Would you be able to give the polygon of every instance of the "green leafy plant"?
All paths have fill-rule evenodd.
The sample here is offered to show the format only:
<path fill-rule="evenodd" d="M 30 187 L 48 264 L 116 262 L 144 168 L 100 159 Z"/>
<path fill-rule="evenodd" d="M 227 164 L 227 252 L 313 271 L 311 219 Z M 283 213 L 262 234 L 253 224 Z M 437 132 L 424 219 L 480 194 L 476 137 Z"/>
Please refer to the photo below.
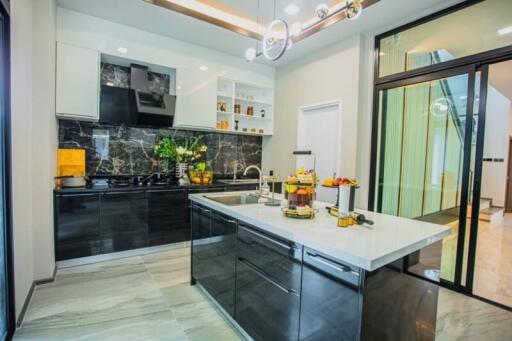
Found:
<path fill-rule="evenodd" d="M 206 145 L 200 143 L 200 139 L 196 138 L 188 140 L 186 140 L 184 144 L 179 144 L 171 137 L 162 137 L 159 141 L 154 148 L 154 153 L 159 157 L 168 159 L 177 163 L 190 163 L 199 160 L 208 149 Z"/>

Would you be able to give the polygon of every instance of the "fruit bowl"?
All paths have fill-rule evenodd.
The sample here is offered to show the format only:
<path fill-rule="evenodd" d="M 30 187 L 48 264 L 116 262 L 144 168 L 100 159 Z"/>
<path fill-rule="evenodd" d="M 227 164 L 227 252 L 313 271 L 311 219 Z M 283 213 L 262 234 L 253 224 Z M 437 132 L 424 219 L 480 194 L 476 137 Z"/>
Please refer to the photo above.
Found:
<path fill-rule="evenodd" d="M 211 184 L 213 180 L 213 171 L 203 171 L 194 169 L 190 169 L 188 172 L 188 176 L 192 184 Z"/>

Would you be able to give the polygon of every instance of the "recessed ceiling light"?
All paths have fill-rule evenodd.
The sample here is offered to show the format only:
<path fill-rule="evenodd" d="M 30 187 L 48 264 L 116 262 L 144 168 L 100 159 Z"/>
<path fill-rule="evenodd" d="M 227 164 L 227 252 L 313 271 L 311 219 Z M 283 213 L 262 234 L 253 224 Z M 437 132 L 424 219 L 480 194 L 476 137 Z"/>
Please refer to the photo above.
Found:
<path fill-rule="evenodd" d="M 284 10 L 286 14 L 290 15 L 294 15 L 298 13 L 300 10 L 300 9 L 297 5 L 293 4 L 289 4 L 291 5 L 286 6 Z"/>
<path fill-rule="evenodd" d="M 500 35 L 504 35 L 512 33 L 512 26 L 508 26 L 498 30 L 498 34 Z"/>
<path fill-rule="evenodd" d="M 387 54 L 384 52 L 379 52 L 379 56 L 384 56 Z"/>
<path fill-rule="evenodd" d="M 202 71 L 207 71 L 208 70 L 208 66 L 204 65 L 202 65 L 198 68 Z"/>
<path fill-rule="evenodd" d="M 119 53 L 126 54 L 128 51 L 129 50 L 125 47 L 118 47 L 117 50 Z"/>
<path fill-rule="evenodd" d="M 179 84 L 177 87 L 177 90 L 181 90 L 182 88 Z"/>

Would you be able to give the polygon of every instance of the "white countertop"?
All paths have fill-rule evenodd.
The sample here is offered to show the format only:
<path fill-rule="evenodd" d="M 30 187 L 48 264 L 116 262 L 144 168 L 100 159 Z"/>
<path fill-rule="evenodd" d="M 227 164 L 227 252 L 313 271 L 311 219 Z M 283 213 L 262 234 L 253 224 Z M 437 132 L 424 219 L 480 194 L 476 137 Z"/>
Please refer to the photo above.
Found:
<path fill-rule="evenodd" d="M 357 225 L 347 228 L 340 228 L 336 225 L 337 219 L 329 214 L 325 208 L 327 204 L 315 201 L 315 207 L 320 210 L 314 220 L 303 220 L 288 218 L 283 215 L 280 207 L 272 207 L 261 204 L 253 204 L 233 206 L 228 206 L 209 199 L 204 196 L 223 196 L 240 194 L 244 192 L 222 192 L 224 193 L 190 194 L 189 198 L 195 202 L 282 237 L 311 248 L 339 260 L 367 270 L 372 271 L 433 243 L 449 235 L 450 227 L 356 209 L 356 212 L 364 214 L 368 219 L 373 220 L 375 224 L 371 226 L 363 226 Z"/>

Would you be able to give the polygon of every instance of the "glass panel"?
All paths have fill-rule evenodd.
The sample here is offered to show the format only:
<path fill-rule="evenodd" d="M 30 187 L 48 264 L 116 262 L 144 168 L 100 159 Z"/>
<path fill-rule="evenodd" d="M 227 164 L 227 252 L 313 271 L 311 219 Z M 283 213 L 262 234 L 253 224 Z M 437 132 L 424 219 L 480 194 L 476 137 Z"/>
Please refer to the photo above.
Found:
<path fill-rule="evenodd" d="M 6 90 L 4 86 L 6 78 L 5 61 L 5 50 L 3 47 L 5 43 L 4 29 L 5 25 L 3 14 L 0 13 L 0 98 L 0 269 L 0 339 L 4 340 L 7 333 L 7 279 L 6 243 L 5 233 L 6 229 L 4 217 L 5 217 L 5 196 L 4 169 L 5 147 L 4 143 L 6 115 Z"/>
<path fill-rule="evenodd" d="M 380 40 L 379 73 L 381 77 L 443 62 L 506 46 L 512 45 L 512 0 L 487 0 L 415 27 L 387 37 Z M 474 40 L 470 37 L 479 37 Z"/>
<path fill-rule="evenodd" d="M 456 76 L 392 89 L 381 91 L 380 116 L 382 120 L 379 192 L 378 210 L 383 213 L 449 225 L 452 229 L 452 234 L 443 240 L 420 251 L 410 257 L 410 270 L 434 280 L 442 279 L 453 283 L 454 275 L 460 200 L 462 159 L 464 139 L 464 126 L 466 107 L 462 104 L 467 102 L 468 74 Z"/>
<path fill-rule="evenodd" d="M 510 178 L 512 170 L 512 113 L 512 92 L 510 86 L 512 82 L 512 61 L 507 61 L 489 66 L 489 80 L 487 92 L 485 129 L 482 170 L 480 207 L 473 283 L 473 293 L 477 295 L 507 306 L 512 307 L 512 190 Z"/>

